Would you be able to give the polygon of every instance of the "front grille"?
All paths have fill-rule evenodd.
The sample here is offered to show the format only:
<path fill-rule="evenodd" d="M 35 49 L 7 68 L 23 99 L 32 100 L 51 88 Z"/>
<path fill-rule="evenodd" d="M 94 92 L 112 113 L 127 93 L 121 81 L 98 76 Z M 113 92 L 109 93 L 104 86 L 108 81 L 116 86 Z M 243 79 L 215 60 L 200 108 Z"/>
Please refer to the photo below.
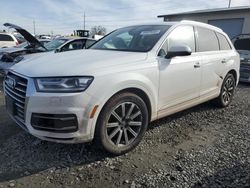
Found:
<path fill-rule="evenodd" d="M 26 93 L 28 80 L 24 78 L 10 72 L 9 72 L 6 77 L 4 83 L 5 87 L 6 99 L 6 105 L 8 105 L 7 103 L 8 97 L 9 99 L 11 104 L 8 104 L 12 106 L 9 112 L 10 113 L 11 113 L 17 122 L 20 123 L 24 124 L 25 120 L 25 107 Z"/>

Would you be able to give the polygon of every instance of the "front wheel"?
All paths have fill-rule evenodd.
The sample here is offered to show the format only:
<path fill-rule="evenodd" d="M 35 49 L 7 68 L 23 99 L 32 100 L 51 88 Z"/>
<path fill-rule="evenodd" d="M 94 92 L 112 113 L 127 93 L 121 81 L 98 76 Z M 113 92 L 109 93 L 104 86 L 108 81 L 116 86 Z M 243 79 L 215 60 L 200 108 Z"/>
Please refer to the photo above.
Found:
<path fill-rule="evenodd" d="M 148 112 L 147 107 L 144 101 L 138 96 L 132 93 L 122 93 L 116 95 L 109 100 L 102 110 L 98 119 L 96 130 L 96 135 L 98 143 L 106 150 L 111 153 L 117 155 L 123 154 L 133 149 L 138 145 L 142 138 L 147 128 L 148 124 Z"/>
<path fill-rule="evenodd" d="M 222 85 L 220 94 L 218 98 L 214 100 L 218 107 L 227 107 L 232 101 L 234 94 L 236 85 L 236 81 L 234 77 L 230 72 L 225 78 Z"/>

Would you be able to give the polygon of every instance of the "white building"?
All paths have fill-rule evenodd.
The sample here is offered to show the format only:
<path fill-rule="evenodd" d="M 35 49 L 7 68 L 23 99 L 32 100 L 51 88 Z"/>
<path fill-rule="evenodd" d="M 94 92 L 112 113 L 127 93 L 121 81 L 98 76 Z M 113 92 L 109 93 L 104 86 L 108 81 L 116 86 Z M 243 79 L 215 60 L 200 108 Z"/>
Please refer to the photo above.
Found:
<path fill-rule="evenodd" d="M 192 20 L 206 23 L 219 27 L 225 31 L 229 36 L 231 38 L 232 38 L 240 34 L 250 34 L 250 7 L 233 7 L 231 8 L 224 8 L 214 9 L 200 10 L 187 12 L 172 14 L 161 15 L 157 16 L 164 19 L 164 21 L 173 21 L 188 20 Z"/>

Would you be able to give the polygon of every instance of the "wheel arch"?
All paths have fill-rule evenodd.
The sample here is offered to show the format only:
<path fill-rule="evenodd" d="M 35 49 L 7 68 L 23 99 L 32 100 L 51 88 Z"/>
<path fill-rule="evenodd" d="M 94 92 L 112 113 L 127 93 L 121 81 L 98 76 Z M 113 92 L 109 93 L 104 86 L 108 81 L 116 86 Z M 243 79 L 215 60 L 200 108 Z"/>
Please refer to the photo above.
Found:
<path fill-rule="evenodd" d="M 228 74 L 232 74 L 234 77 L 236 82 L 236 86 L 238 82 L 238 75 L 236 70 L 232 69 L 228 72 Z"/>
<path fill-rule="evenodd" d="M 147 107 L 148 113 L 149 113 L 149 117 L 148 119 L 150 123 L 153 117 L 153 119 L 157 118 L 153 116 L 157 116 L 155 115 L 153 115 L 155 106 L 154 105 L 156 104 L 154 104 L 152 96 L 150 96 L 150 94 L 145 88 L 130 86 L 132 87 L 128 87 L 120 89 L 113 93 L 103 104 L 104 105 L 99 106 L 100 108 L 98 111 L 98 112 L 95 117 L 93 122 L 92 123 L 92 127 L 91 134 L 94 139 L 96 131 L 96 126 L 98 122 L 100 115 L 103 109 L 110 99 L 116 95 L 125 92 L 130 92 L 137 95 L 138 96 L 144 101 Z"/>
<path fill-rule="evenodd" d="M 147 109 L 149 116 L 147 117 L 149 117 L 148 121 L 150 122 L 152 114 L 152 105 L 149 97 L 146 92 L 141 89 L 134 87 L 128 87 L 130 88 L 126 88 L 121 90 L 117 92 L 113 95 L 110 98 L 105 104 L 113 97 L 118 94 L 128 92 L 132 93 L 140 97 L 145 103 L 147 107 Z M 105 106 L 104 104 L 103 108 Z"/>

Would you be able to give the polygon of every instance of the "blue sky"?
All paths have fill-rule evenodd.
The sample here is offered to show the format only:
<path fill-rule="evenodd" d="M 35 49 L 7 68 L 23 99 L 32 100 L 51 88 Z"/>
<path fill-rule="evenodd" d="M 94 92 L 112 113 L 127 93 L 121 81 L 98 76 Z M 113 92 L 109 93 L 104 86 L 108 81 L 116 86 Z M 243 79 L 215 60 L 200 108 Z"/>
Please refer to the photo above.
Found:
<path fill-rule="evenodd" d="M 86 13 L 86 28 L 89 29 L 93 26 L 97 25 L 101 25 L 105 27 L 110 31 L 123 26 L 146 22 L 156 22 L 154 21 L 162 22 L 162 19 L 157 18 L 157 15 L 202 9 L 226 7 L 228 6 L 228 0 L 187 0 L 189 1 L 181 0 L 0 0 L 0 29 L 5 29 L 2 25 L 6 22 L 14 23 L 24 28 L 33 33 L 33 20 L 35 20 L 36 26 L 36 33 L 43 34 L 48 34 L 52 32 L 55 34 L 70 34 L 76 29 L 83 29 L 83 14 Z M 250 0 L 232 0 L 232 6 L 250 6 Z"/>

